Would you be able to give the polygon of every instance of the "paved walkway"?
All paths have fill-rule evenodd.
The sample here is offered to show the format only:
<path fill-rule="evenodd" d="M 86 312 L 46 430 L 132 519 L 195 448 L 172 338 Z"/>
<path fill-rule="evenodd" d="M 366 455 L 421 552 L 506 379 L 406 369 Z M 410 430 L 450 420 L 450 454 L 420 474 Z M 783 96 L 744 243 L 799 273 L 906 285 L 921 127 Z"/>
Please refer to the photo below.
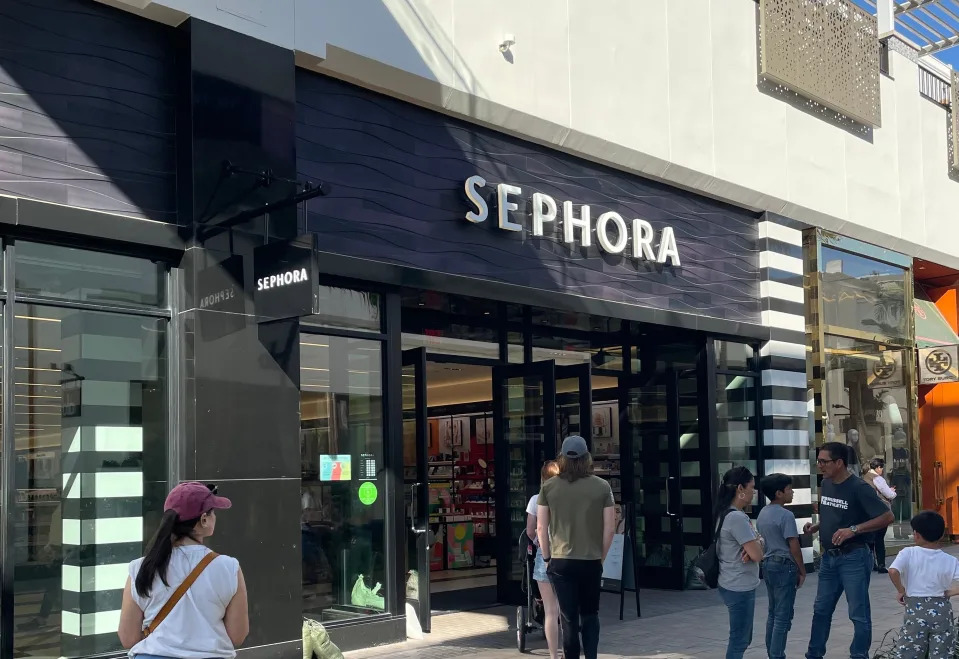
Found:
<path fill-rule="evenodd" d="M 635 618 L 634 594 L 627 593 L 625 621 L 618 621 L 619 597 L 613 594 L 603 594 L 600 654 L 602 659 L 626 658 L 635 659 L 700 659 L 723 657 L 728 630 L 727 612 L 716 591 L 691 591 L 683 592 L 643 591 L 641 595 L 642 618 Z M 422 640 L 347 653 L 347 659 L 382 657 L 393 659 L 434 659 L 469 656 L 473 659 L 499 659 L 518 656 L 514 623 L 515 608 L 497 607 L 479 611 L 441 615 L 433 618 L 433 631 Z M 887 632 L 898 629 L 902 619 L 902 608 L 895 599 L 895 591 L 886 575 L 874 575 L 871 590 L 874 630 L 874 650 L 878 648 Z M 787 649 L 787 657 L 804 657 L 818 578 L 813 573 L 797 596 L 796 611 Z M 853 630 L 846 613 L 845 598 L 839 603 L 829 642 L 829 657 L 847 657 Z M 764 642 L 767 600 L 764 585 L 758 590 L 754 641 L 745 656 L 750 658 L 766 657 Z M 533 657 L 548 657 L 543 638 L 534 636 L 530 643 Z M 959 548 L 951 547 L 950 553 L 959 554 Z"/>

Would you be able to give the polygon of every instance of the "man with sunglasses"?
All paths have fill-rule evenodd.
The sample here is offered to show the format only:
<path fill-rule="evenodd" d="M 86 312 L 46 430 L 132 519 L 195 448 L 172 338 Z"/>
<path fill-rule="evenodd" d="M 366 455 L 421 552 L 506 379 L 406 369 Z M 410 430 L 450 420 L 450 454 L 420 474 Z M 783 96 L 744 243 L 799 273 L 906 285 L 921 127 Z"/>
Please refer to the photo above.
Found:
<path fill-rule="evenodd" d="M 872 624 L 868 589 L 874 561 L 870 541 L 871 534 L 893 522 L 892 513 L 869 484 L 847 470 L 848 446 L 838 442 L 828 442 L 819 449 L 817 464 L 823 476 L 819 505 L 819 525 L 806 524 L 803 532 L 808 534 L 819 531 L 822 556 L 807 659 L 823 659 L 836 606 L 841 595 L 845 593 L 854 634 L 850 647 L 850 659 L 868 659 L 872 638 Z"/>

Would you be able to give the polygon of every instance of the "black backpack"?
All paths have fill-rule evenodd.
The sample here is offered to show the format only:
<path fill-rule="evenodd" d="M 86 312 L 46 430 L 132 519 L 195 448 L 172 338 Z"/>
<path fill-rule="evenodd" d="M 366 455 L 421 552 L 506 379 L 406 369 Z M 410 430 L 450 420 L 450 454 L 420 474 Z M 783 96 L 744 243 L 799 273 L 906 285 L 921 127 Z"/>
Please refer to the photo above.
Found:
<path fill-rule="evenodd" d="M 695 560 L 690 568 L 690 574 L 688 578 L 688 586 L 695 588 L 695 584 L 711 589 L 717 588 L 720 569 L 720 565 L 718 553 L 718 543 L 725 518 L 733 510 L 729 508 L 721 515 L 713 541 Z"/>

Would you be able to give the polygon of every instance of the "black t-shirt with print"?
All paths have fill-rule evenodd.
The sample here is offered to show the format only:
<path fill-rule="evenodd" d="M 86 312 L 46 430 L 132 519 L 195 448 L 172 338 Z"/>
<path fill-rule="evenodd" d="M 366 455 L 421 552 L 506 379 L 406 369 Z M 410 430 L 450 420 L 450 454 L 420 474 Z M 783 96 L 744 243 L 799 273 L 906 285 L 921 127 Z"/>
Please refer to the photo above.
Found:
<path fill-rule="evenodd" d="M 855 476 L 850 476 L 840 484 L 835 484 L 829 479 L 824 479 L 822 483 L 819 506 L 820 524 L 820 539 L 823 552 L 833 548 L 832 538 L 836 531 L 856 525 L 860 525 L 878 517 L 889 511 L 888 507 L 879 497 L 875 489 L 863 480 Z M 860 536 L 845 542 L 865 542 L 864 538 Z"/>

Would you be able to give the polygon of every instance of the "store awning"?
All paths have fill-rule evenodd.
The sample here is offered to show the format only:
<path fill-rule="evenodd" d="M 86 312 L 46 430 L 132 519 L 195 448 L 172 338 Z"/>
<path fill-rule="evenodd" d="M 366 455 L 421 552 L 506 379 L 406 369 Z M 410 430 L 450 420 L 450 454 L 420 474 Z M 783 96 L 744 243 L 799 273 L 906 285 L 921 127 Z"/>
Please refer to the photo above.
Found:
<path fill-rule="evenodd" d="M 925 348 L 950 345 L 959 345 L 959 337 L 952 329 L 942 314 L 920 285 L 916 285 L 914 303 L 916 348 Z"/>

